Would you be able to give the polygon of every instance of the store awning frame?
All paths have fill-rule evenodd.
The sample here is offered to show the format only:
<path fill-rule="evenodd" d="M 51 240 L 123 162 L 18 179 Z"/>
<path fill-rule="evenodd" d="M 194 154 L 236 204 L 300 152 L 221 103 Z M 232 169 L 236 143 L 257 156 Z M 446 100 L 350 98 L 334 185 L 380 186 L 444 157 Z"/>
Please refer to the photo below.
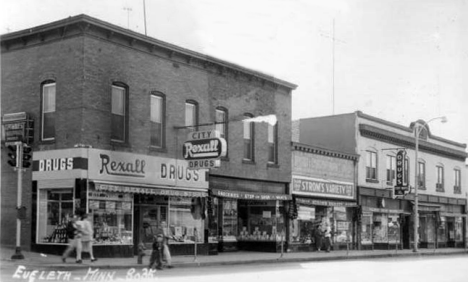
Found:
<path fill-rule="evenodd" d="M 243 200 L 264 200 L 262 201 L 271 200 L 278 200 L 287 201 L 292 200 L 292 196 L 288 194 L 261 193 L 256 192 L 236 191 L 216 189 L 211 189 L 211 194 L 214 196 L 226 198 L 238 199 Z"/>
<path fill-rule="evenodd" d="M 137 184 L 131 185 L 110 183 L 98 181 L 92 181 L 95 185 L 96 192 L 97 191 L 113 192 L 122 193 L 142 194 L 151 195 L 167 196 L 180 197 L 207 197 L 208 193 L 207 189 L 192 188 L 185 188 L 174 187 L 141 185 Z"/>

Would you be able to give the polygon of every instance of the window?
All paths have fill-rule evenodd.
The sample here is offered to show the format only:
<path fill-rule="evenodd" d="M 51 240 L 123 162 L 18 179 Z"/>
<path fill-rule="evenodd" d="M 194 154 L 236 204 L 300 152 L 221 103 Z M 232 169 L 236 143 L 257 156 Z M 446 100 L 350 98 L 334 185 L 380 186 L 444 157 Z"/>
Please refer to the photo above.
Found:
<path fill-rule="evenodd" d="M 388 185 L 393 185 L 395 179 L 396 173 L 396 157 L 394 156 L 387 155 L 386 161 L 387 163 L 386 179 Z"/>
<path fill-rule="evenodd" d="M 377 180 L 377 153 L 372 151 L 366 151 L 366 179 L 371 180 Z"/>
<path fill-rule="evenodd" d="M 51 81 L 45 82 L 42 86 L 42 126 L 41 139 L 45 141 L 48 140 L 55 140 L 55 123 L 56 101 L 56 83 Z"/>
<path fill-rule="evenodd" d="M 454 169 L 454 193 L 457 194 L 461 194 L 461 170 L 459 169 Z"/>
<path fill-rule="evenodd" d="M 65 232 L 65 226 L 71 219 L 73 217 L 74 211 L 73 189 L 63 188 L 65 189 L 39 189 L 38 194 L 38 216 L 37 235 L 36 242 L 44 244 L 51 243 L 61 243 L 66 244 L 67 240 Z"/>
<path fill-rule="evenodd" d="M 277 124 L 274 125 L 268 124 L 268 162 L 270 163 L 277 164 L 277 146 L 278 140 L 277 142 L 278 137 L 277 132 Z"/>
<path fill-rule="evenodd" d="M 222 138 L 228 139 L 227 138 L 227 110 L 223 108 L 218 108 L 216 109 L 215 124 L 215 129 L 220 132 Z"/>
<path fill-rule="evenodd" d="M 150 125 L 150 145 L 156 147 L 160 148 L 164 147 L 165 143 L 165 114 L 164 116 L 165 108 L 165 97 L 160 93 L 155 93 L 151 94 Z"/>
<path fill-rule="evenodd" d="M 185 104 L 185 126 L 190 127 L 189 129 L 196 131 L 198 129 L 196 125 L 198 124 L 198 106 L 197 102 L 193 101 L 187 101 Z"/>
<path fill-rule="evenodd" d="M 419 161 L 418 164 L 418 189 L 426 189 L 426 183 L 425 162 L 421 161 Z"/>
<path fill-rule="evenodd" d="M 243 124 L 244 128 L 243 132 L 244 144 L 244 160 L 254 161 L 254 141 L 253 143 L 254 137 L 254 126 L 253 122 L 248 121 L 244 121 Z M 249 119 L 247 118 L 252 118 L 253 116 L 249 114 L 245 114 L 243 118 Z"/>
<path fill-rule="evenodd" d="M 111 122 L 111 141 L 124 142 L 126 141 L 127 128 L 126 127 L 127 120 L 126 117 L 128 115 L 127 110 L 127 89 L 121 86 L 116 85 L 112 85 L 112 107 L 111 111 L 112 115 Z"/>
<path fill-rule="evenodd" d="M 443 192 L 444 190 L 444 169 L 442 166 L 438 165 L 437 167 L 436 165 L 436 172 L 437 180 L 436 187 L 436 191 Z"/>

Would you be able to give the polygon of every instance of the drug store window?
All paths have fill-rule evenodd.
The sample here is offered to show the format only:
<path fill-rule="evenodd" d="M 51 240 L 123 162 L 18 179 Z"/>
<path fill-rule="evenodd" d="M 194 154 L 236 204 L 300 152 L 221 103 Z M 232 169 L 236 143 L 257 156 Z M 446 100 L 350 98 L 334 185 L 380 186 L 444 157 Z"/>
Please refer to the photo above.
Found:
<path fill-rule="evenodd" d="M 169 230 L 165 230 L 165 233 L 172 237 L 169 242 L 172 244 L 194 243 L 196 241 L 199 243 L 204 242 L 204 219 L 202 219 L 202 212 L 201 208 L 203 199 L 199 198 L 177 197 L 170 197 L 169 206 Z"/>
<path fill-rule="evenodd" d="M 89 210 L 93 221 L 95 245 L 103 244 L 101 245 L 123 244 L 128 245 L 133 244 L 133 194 L 118 193 L 112 192 L 91 191 L 88 193 L 89 199 Z"/>
<path fill-rule="evenodd" d="M 38 220 L 37 243 L 62 243 L 66 245 L 67 241 L 65 229 L 67 223 L 73 216 L 73 188 L 61 188 L 59 189 L 39 189 L 38 198 Z"/>

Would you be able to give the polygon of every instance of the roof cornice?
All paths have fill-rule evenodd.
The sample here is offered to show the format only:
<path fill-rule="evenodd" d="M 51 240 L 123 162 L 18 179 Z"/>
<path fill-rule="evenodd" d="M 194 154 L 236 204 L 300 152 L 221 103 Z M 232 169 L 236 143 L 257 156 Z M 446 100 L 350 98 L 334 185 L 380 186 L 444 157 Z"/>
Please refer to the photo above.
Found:
<path fill-rule="evenodd" d="M 355 161 L 359 159 L 360 155 L 354 154 L 346 153 L 333 150 L 316 146 L 305 144 L 297 142 L 291 142 L 293 152 L 294 151 L 300 151 L 310 153 L 327 156 L 338 158 L 347 159 Z"/>
<path fill-rule="evenodd" d="M 236 77 L 240 73 L 252 80 L 256 80 L 263 85 L 267 83 L 275 87 L 281 86 L 285 88 L 289 91 L 296 89 L 297 85 L 254 70 L 250 69 L 207 55 L 187 49 L 135 32 L 83 14 L 42 25 L 32 28 L 6 34 L 0 36 L 2 52 L 12 51 L 10 47 L 15 46 L 16 49 L 27 47 L 30 42 L 42 43 L 47 40 L 52 34 L 55 39 L 58 37 L 62 39 L 71 36 L 77 36 L 76 29 L 80 31 L 80 35 L 86 34 L 97 36 L 90 30 L 99 30 L 105 33 L 106 37 L 99 37 L 102 39 L 110 40 L 115 36 L 123 37 L 127 38 L 128 46 L 133 46 L 136 42 L 146 45 L 146 49 L 149 53 L 156 49 L 164 50 L 168 57 L 172 58 L 176 56 L 184 58 L 184 62 L 189 64 L 196 59 L 204 68 L 214 67 L 218 73 L 222 74 L 227 71 L 231 71 Z"/>
<path fill-rule="evenodd" d="M 367 124 L 359 124 L 359 130 L 362 136 L 376 140 L 382 141 L 411 149 L 415 147 L 415 141 L 414 137 L 407 136 L 403 135 L 374 126 Z M 446 147 L 428 142 L 429 141 L 419 140 L 419 150 L 449 158 L 464 161 L 468 156 L 466 152 Z"/>

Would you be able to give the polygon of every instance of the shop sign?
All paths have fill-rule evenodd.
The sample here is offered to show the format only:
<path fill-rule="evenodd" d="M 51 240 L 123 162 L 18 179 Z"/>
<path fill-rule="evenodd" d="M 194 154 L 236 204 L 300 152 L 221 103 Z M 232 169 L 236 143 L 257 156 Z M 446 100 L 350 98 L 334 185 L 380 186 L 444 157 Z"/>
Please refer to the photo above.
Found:
<path fill-rule="evenodd" d="M 344 207 L 354 207 L 358 205 L 354 202 L 343 202 L 339 201 L 321 200 L 315 199 L 303 198 L 297 197 L 295 201 L 299 204 L 311 205 L 316 206 L 325 206 Z"/>
<path fill-rule="evenodd" d="M 381 213 L 392 213 L 397 214 L 404 213 L 404 210 L 400 209 L 390 209 L 380 208 L 366 207 L 362 207 L 362 211 L 368 212 Z"/>
<path fill-rule="evenodd" d="M 290 200 L 291 196 L 290 195 L 280 194 L 275 194 L 257 193 L 253 193 L 237 191 L 227 191 L 215 189 L 213 189 L 211 193 L 215 196 L 230 198 L 248 200 Z"/>
<path fill-rule="evenodd" d="M 203 169 L 217 167 L 220 165 L 219 158 L 226 156 L 227 150 L 227 144 L 224 138 L 221 138 L 219 131 L 198 131 L 189 133 L 187 141 L 183 145 L 183 158 L 189 162 L 189 169 Z"/>
<path fill-rule="evenodd" d="M 207 197 L 207 192 L 195 191 L 178 190 L 170 189 L 165 189 L 151 188 L 131 186 L 114 185 L 106 184 L 96 184 L 96 191 L 105 191 L 123 193 L 133 193 L 155 195 L 167 196 L 182 197 Z"/>
<path fill-rule="evenodd" d="M 355 200 L 355 189 L 354 184 L 350 183 L 311 178 L 305 177 L 293 176 L 292 182 L 293 186 L 293 193 L 311 196 L 327 197 L 336 198 L 351 199 Z"/>
<path fill-rule="evenodd" d="M 29 116 L 26 112 L 19 112 L 17 113 L 5 114 L 2 119 L 4 134 L 3 138 L 6 145 L 12 145 L 16 142 L 23 142 L 28 144 L 32 144 L 34 133 L 34 122 Z"/>
<path fill-rule="evenodd" d="M 159 185 L 188 188 L 208 188 L 208 183 L 206 180 L 206 170 L 191 170 L 187 161 L 184 160 L 158 157 L 121 152 L 101 150 L 97 149 L 89 149 L 89 167 L 88 171 L 89 179 L 100 181 L 152 185 Z"/>

